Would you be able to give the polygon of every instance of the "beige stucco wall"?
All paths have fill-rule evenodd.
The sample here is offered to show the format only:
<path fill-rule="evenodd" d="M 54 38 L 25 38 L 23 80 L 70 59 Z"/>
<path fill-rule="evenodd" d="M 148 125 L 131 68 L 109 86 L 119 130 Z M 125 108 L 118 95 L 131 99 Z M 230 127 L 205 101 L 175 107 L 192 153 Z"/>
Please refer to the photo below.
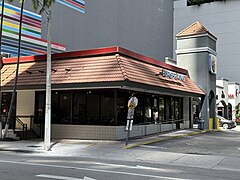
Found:
<path fill-rule="evenodd" d="M 17 91 L 17 98 L 16 115 L 18 116 L 29 116 L 34 115 L 35 93 L 35 91 Z M 30 124 L 30 118 L 22 118 L 20 117 L 20 120 L 24 122 L 23 123 L 27 124 L 29 130 Z M 16 124 L 16 128 L 20 127 L 19 126 L 17 122 Z"/>

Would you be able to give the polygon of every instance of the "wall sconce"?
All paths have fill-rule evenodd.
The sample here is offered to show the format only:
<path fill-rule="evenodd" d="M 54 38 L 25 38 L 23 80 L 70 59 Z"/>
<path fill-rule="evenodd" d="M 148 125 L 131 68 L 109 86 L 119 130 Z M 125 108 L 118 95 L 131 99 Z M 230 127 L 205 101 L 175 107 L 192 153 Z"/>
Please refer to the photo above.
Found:
<path fill-rule="evenodd" d="M 92 93 L 93 92 L 89 91 L 86 93 L 87 95 Z"/>

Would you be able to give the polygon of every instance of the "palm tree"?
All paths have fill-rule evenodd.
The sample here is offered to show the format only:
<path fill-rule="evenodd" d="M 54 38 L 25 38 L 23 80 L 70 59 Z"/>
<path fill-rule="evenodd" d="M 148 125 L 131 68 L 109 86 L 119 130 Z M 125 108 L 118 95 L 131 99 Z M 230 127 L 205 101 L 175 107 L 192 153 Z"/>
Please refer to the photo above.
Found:
<path fill-rule="evenodd" d="M 40 15 L 43 11 L 47 11 L 46 10 L 45 8 L 49 8 L 55 1 L 56 0 L 41 0 L 43 1 L 37 0 L 32 0 L 32 5 L 35 11 L 36 10 L 39 8 L 40 8 L 39 14 L 40 12 Z"/>
<path fill-rule="evenodd" d="M 4 10 L 4 6 L 5 2 L 6 1 L 2 0 L 1 16 L 0 29 L 0 124 L 1 122 L 0 127 L 0 132 L 1 130 L 0 134 L 0 138 L 2 138 L 2 120 L 1 111 L 2 107 L 1 109 L 2 100 L 1 85 L 1 69 L 3 64 L 2 61 L 1 45 L 2 43 L 1 44 L 2 40 L 2 34 L 3 22 Z"/>
<path fill-rule="evenodd" d="M 18 75 L 19 67 L 20 58 L 21 42 L 21 38 L 22 24 L 23 10 L 24 4 L 24 0 L 22 0 L 20 1 L 21 5 L 20 17 L 19 24 L 19 31 L 18 48 L 18 58 L 17 62 L 16 73 L 14 83 L 12 95 L 10 105 L 8 114 L 6 122 L 5 129 L 3 136 L 3 139 L 6 138 L 7 132 L 9 127 L 10 119 L 14 116 L 12 115 L 13 113 L 13 108 L 15 103 L 16 91 Z M 8 1 L 12 1 L 14 0 L 10 0 Z"/>
<path fill-rule="evenodd" d="M 2 123 L 1 108 L 2 100 L 1 85 L 1 69 L 3 65 L 2 58 L 2 50 L 1 46 L 2 47 L 1 43 L 2 45 L 2 40 L 3 26 L 4 12 L 5 0 L 2 0 L 1 16 L 0 28 L 0 123 Z M 2 138 L 2 133 L 1 131 L 0 137 Z M 13 0 L 8 0 L 6 1 L 10 2 Z M 2 125 L 1 128 L 2 130 Z"/>
<path fill-rule="evenodd" d="M 0 31 L 0 56 L 1 54 L 1 46 L 2 34 L 3 20 L 4 12 L 4 8 L 5 0 L 2 0 L 2 4 L 1 13 L 1 18 Z M 0 62 L 1 64 L 2 67 L 2 61 Z"/>
<path fill-rule="evenodd" d="M 16 92 L 18 76 L 19 68 L 20 59 L 21 41 L 21 36 L 22 24 L 23 10 L 24 4 L 24 0 L 20 0 L 21 6 L 20 16 L 19 27 L 19 31 L 18 48 L 18 58 L 17 62 L 16 73 L 14 82 L 13 91 L 11 99 L 10 106 L 6 122 L 5 129 L 3 137 L 3 139 L 7 137 L 6 136 L 8 130 L 9 124 L 11 117 L 13 117 L 13 109 L 15 102 Z M 41 13 L 46 9 L 44 8 L 49 8 L 54 2 L 56 0 L 42 0 L 42 2 L 41 2 L 38 0 L 32 0 L 32 4 L 34 9 L 37 10 L 39 7 L 40 9 L 39 13 L 40 12 Z M 7 1 L 11 2 L 14 0 L 9 0 Z"/>
<path fill-rule="evenodd" d="M 1 47 L 3 46 L 1 46 L 2 42 L 2 38 L 3 26 L 4 12 L 5 0 L 2 0 L 1 16 L 0 32 L 0 69 L 1 69 L 3 64 L 2 63 L 2 53 L 1 49 L 2 51 Z M 2 98 L 1 89 L 1 84 L 0 87 L 0 119 L 1 117 L 1 104 L 2 100 L 1 102 Z M 0 73 L 0 83 L 1 81 L 1 71 Z M 13 0 L 8 0 L 8 2 L 10 2 Z M 0 121 L 1 123 L 1 119 Z"/>

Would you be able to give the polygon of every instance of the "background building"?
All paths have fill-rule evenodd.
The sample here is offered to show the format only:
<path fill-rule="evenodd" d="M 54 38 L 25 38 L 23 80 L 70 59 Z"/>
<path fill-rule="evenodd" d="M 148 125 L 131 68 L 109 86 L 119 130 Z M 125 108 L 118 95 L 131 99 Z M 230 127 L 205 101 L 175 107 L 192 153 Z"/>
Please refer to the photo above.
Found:
<path fill-rule="evenodd" d="M 235 82 L 230 82 L 226 79 L 220 79 L 222 80 L 217 80 L 217 85 L 216 89 L 217 97 L 217 114 L 226 118 L 227 119 L 231 119 L 235 120 L 239 123 L 240 112 L 239 111 L 240 100 L 239 91 L 239 84 Z"/>
<path fill-rule="evenodd" d="M 216 80 L 216 101 L 217 111 L 217 115 L 224 117 L 227 119 L 232 119 L 232 104 L 230 104 L 229 100 L 231 96 L 228 92 L 229 86 L 230 86 L 230 82 L 226 79 Z M 235 103 L 233 106 L 235 107 Z"/>
<path fill-rule="evenodd" d="M 42 17 L 35 13 L 25 10 L 23 12 L 22 30 L 21 39 L 21 56 L 33 55 L 40 54 L 45 54 L 47 46 L 47 41 L 41 38 L 41 25 Z M 2 49 L 1 53 L 7 55 L 7 57 L 12 56 L 17 56 L 18 50 L 19 28 L 20 13 L 21 9 L 15 6 L 5 3 L 3 23 L 2 41 L 1 45 Z M 62 52 L 66 50 L 66 46 L 52 42 L 52 52 L 56 53 L 57 52 Z M 2 2 L 0 2 L 0 7 L 2 6 Z"/>
<path fill-rule="evenodd" d="M 240 80 L 239 70 L 240 64 L 240 18 L 240 1 L 234 0 L 220 1 L 208 3 L 201 4 L 200 6 L 196 5 L 192 6 L 187 6 L 187 0 L 179 0 L 174 2 L 174 31 L 173 35 L 179 32 L 187 26 L 191 24 L 196 21 L 200 21 L 208 30 L 214 33 L 218 39 L 217 44 L 217 57 L 218 61 L 217 66 L 217 79 L 225 78 L 231 81 L 239 82 Z"/>
<path fill-rule="evenodd" d="M 173 0 L 133 0 L 129 1 L 123 0 L 93 0 L 89 1 L 86 1 L 85 12 L 84 14 L 56 2 L 52 7 L 53 18 L 52 27 L 52 40 L 55 42 L 66 45 L 68 51 L 101 47 L 112 46 L 121 46 L 136 52 L 156 59 L 160 59 L 164 60 L 165 56 L 172 57 L 173 41 L 172 42 L 173 26 Z M 46 39 L 46 18 L 44 13 L 43 15 L 42 30 L 43 34 L 42 38 Z M 31 1 L 26 1 L 25 8 L 31 10 Z M 19 6 L 19 2 L 14 2 L 14 4 Z"/>

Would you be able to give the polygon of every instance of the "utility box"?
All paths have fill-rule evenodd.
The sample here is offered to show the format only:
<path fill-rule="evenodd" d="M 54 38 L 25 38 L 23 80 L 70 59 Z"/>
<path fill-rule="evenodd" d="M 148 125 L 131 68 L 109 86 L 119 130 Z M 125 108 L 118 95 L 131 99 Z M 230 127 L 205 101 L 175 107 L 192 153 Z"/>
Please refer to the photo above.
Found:
<path fill-rule="evenodd" d="M 198 128 L 201 130 L 204 130 L 204 120 L 199 120 Z"/>

